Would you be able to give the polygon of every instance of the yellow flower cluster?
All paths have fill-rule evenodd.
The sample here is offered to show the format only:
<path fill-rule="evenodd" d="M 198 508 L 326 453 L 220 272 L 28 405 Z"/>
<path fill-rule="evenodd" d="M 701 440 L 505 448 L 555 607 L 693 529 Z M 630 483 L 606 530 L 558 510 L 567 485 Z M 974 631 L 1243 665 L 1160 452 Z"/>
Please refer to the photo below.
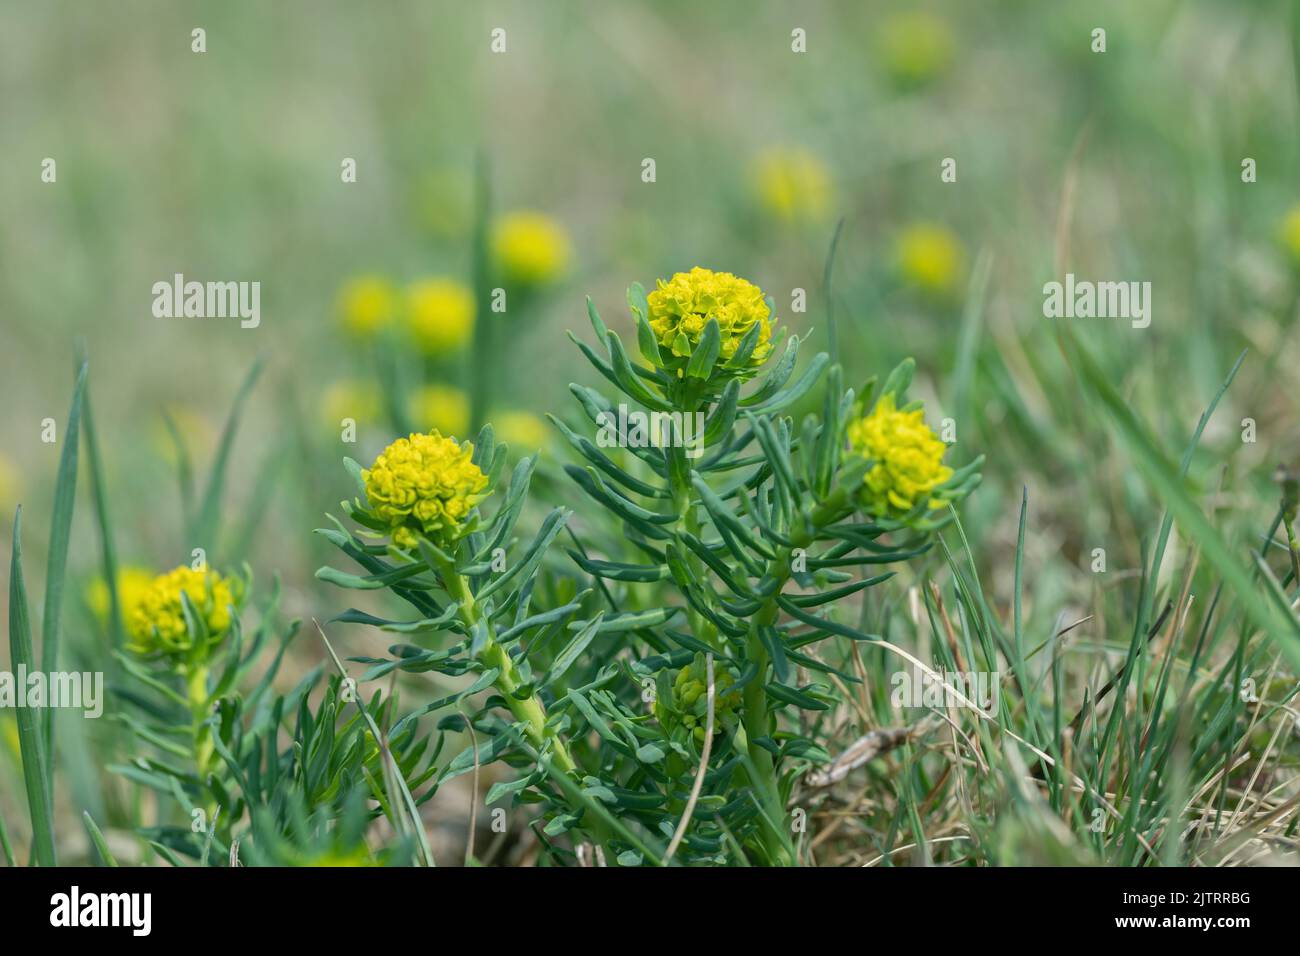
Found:
<path fill-rule="evenodd" d="M 831 191 L 830 177 L 825 165 L 819 158 L 807 150 L 795 148 L 772 148 L 761 154 L 756 162 L 754 173 L 755 188 L 760 201 L 767 211 L 777 218 L 789 222 L 819 222 L 825 218 L 831 206 Z"/>
<path fill-rule="evenodd" d="M 362 473 L 371 515 L 389 526 L 392 541 L 400 547 L 415 547 L 418 531 L 436 542 L 449 543 L 457 537 L 461 524 L 483 496 L 488 480 L 480 468 L 472 462 L 473 446 L 470 442 L 459 443 L 434 431 L 430 434 L 416 433 L 393 442 L 377 457 L 372 467 Z"/>
<path fill-rule="evenodd" d="M 406 315 L 410 332 L 418 347 L 428 355 L 438 356 L 458 351 L 468 344 L 472 336 L 476 315 L 476 304 L 471 290 L 460 282 L 447 278 L 432 278 L 413 283 L 406 293 Z"/>
<path fill-rule="evenodd" d="M 900 271 L 905 280 L 927 293 L 936 296 L 947 296 L 955 292 L 965 272 L 965 252 L 959 239 L 949 230 L 942 226 L 922 223 L 908 227 L 897 239 L 897 257 Z"/>
<path fill-rule="evenodd" d="M 339 292 L 338 309 L 344 329 L 349 333 L 359 338 L 370 338 L 393 322 L 397 311 L 397 295 L 391 284 L 381 276 L 367 275 L 351 279 Z"/>
<path fill-rule="evenodd" d="M 661 725 L 672 726 L 679 724 L 687 729 L 699 743 L 703 743 L 707 718 L 707 698 L 708 682 L 707 663 L 703 654 L 697 654 L 693 662 L 679 671 L 673 680 L 671 700 L 656 702 L 656 716 Z M 740 706 L 741 698 L 739 691 L 729 691 L 735 681 L 735 676 L 723 665 L 715 660 L 714 669 L 715 699 L 714 734 L 721 732 L 723 718 L 732 714 Z"/>
<path fill-rule="evenodd" d="M 566 232 L 556 221 L 540 213 L 521 211 L 503 217 L 496 225 L 493 236 L 493 251 L 496 261 L 506 277 L 522 285 L 538 285 L 554 281 L 566 270 L 570 257 L 570 244 Z"/>
<path fill-rule="evenodd" d="M 761 290 L 751 283 L 730 273 L 695 267 L 688 273 L 676 273 L 670 281 L 659 280 L 657 289 L 648 294 L 649 325 L 661 345 L 669 347 L 673 356 L 687 359 L 698 344 L 709 318 L 717 321 L 721 335 L 720 360 L 725 361 L 733 356 L 745 334 L 757 323 L 760 327 L 758 342 L 747 363 L 748 368 L 756 368 L 764 362 L 772 350 L 770 310 Z M 677 374 L 681 375 L 686 363 L 682 362 Z"/>
<path fill-rule="evenodd" d="M 154 575 L 150 570 L 140 567 L 128 566 L 118 569 L 116 587 L 122 620 L 128 623 L 141 599 L 154 582 Z M 102 624 L 108 624 L 111 608 L 111 599 L 106 581 L 102 578 L 95 578 L 88 586 L 85 593 L 85 601 L 93 616 Z"/>
<path fill-rule="evenodd" d="M 849 424 L 847 431 L 850 448 L 875 463 L 864 477 L 863 502 L 870 513 L 876 516 L 896 516 L 910 512 L 919 502 L 927 502 L 930 507 L 938 507 L 938 503 L 928 499 L 931 492 L 950 478 L 954 472 L 941 461 L 947 447 L 924 422 L 922 410 L 900 411 L 896 407 L 894 394 L 888 393 L 881 397 L 869 415 Z"/>
<path fill-rule="evenodd" d="M 229 581 L 212 570 L 197 571 L 186 565 L 182 565 L 153 579 L 137 596 L 126 620 L 130 649 L 141 654 L 160 653 L 183 654 L 193 649 L 193 637 L 187 628 L 181 594 L 185 594 L 207 628 L 209 641 L 214 642 L 224 635 L 231 625 L 231 607 L 235 602 L 235 594 Z"/>

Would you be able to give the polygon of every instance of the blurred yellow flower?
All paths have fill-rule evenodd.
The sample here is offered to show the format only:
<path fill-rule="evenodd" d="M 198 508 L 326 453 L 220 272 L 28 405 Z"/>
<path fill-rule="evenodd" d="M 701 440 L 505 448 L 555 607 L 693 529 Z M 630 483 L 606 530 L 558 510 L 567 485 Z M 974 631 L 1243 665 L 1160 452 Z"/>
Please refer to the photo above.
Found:
<path fill-rule="evenodd" d="M 176 443 L 167 424 L 167 418 L 173 424 L 187 451 L 192 454 L 195 448 L 208 448 L 215 438 L 215 430 L 205 417 L 192 408 L 182 405 L 170 405 L 163 409 L 164 414 L 157 417 L 150 431 L 150 444 L 159 458 L 175 468 L 179 461 Z"/>
<path fill-rule="evenodd" d="M 470 419 L 471 414 L 469 398 L 464 392 L 452 386 L 434 383 L 423 386 L 414 391 L 410 397 L 408 413 L 413 424 L 421 431 L 437 431 L 453 436 L 465 436 L 471 426 Z"/>
<path fill-rule="evenodd" d="M 397 302 L 396 292 L 389 281 L 380 276 L 368 275 L 352 279 L 343 286 L 338 295 L 338 312 L 345 331 L 358 338 L 370 338 L 391 324 L 396 314 Z"/>
<path fill-rule="evenodd" d="M 945 226 L 923 223 L 910 226 L 902 232 L 897 241 L 897 259 L 900 271 L 904 279 L 927 293 L 938 296 L 949 296 L 956 290 L 964 275 L 966 267 L 965 251 L 961 241 Z"/>
<path fill-rule="evenodd" d="M 556 280 L 568 266 L 570 255 L 570 243 L 567 233 L 558 222 L 540 213 L 528 211 L 521 211 L 505 215 L 495 226 L 492 242 L 494 256 L 506 278 L 525 285 L 539 285 Z"/>
<path fill-rule="evenodd" d="M 406 315 L 411 333 L 416 343 L 426 355 L 439 356 L 455 352 L 466 346 L 471 339 L 475 322 L 476 306 L 471 289 L 451 278 L 432 278 L 413 283 L 406 292 Z"/>
<path fill-rule="evenodd" d="M 373 423 L 380 417 L 383 408 L 382 396 L 378 387 L 370 382 L 351 380 L 340 380 L 329 385 L 322 394 L 319 404 L 323 424 L 330 429 L 339 429 L 344 419 L 352 419 L 358 423 Z"/>
<path fill-rule="evenodd" d="M 16 716 L 11 713 L 0 713 L 0 737 L 10 755 L 10 759 L 21 766 L 21 748 Z"/>
<path fill-rule="evenodd" d="M 118 569 L 116 587 L 122 620 L 129 621 L 147 590 L 154 582 L 154 573 L 148 569 L 134 566 L 127 566 Z M 101 577 L 97 577 L 88 584 L 85 593 L 85 601 L 92 614 L 101 625 L 108 624 L 111 607 L 111 601 L 107 582 Z"/>
<path fill-rule="evenodd" d="M 207 628 L 209 643 L 217 643 L 231 625 L 231 607 L 235 602 L 235 592 L 228 580 L 212 570 L 196 571 L 185 564 L 157 577 L 141 591 L 130 615 L 126 620 L 130 649 L 139 654 L 163 653 L 181 655 L 193 649 L 193 637 L 187 628 L 181 594 L 185 594 Z"/>
<path fill-rule="evenodd" d="M 881 59 L 888 73 L 898 82 L 906 84 L 918 84 L 932 79 L 947 70 L 951 62 L 955 46 L 953 34 L 947 22 L 934 14 L 922 11 L 909 11 L 891 16 L 881 27 L 878 46 Z"/>
<path fill-rule="evenodd" d="M 829 170 L 819 157 L 807 150 L 800 148 L 773 147 L 760 154 L 755 163 L 754 172 L 754 185 L 759 200 L 766 210 L 775 217 L 788 222 L 802 221 L 815 222 L 823 220 L 830 210 L 832 193 Z"/>
<path fill-rule="evenodd" d="M 430 434 L 412 434 L 391 443 L 362 474 L 371 516 L 389 525 L 392 541 L 400 547 L 409 548 L 416 546 L 416 533 L 420 531 L 436 543 L 449 544 L 458 537 L 462 523 L 481 498 L 488 481 L 487 477 L 472 460 L 474 444 L 467 441 L 459 443 L 434 431 Z"/>
<path fill-rule="evenodd" d="M 721 333 L 720 359 L 731 359 L 750 327 L 759 324 L 758 341 L 746 365 L 747 370 L 755 369 L 765 361 L 772 349 L 770 311 L 761 290 L 751 283 L 730 273 L 695 267 L 688 273 L 676 273 L 670 281 L 659 280 L 657 289 L 647 296 L 649 325 L 661 346 L 667 347 L 676 359 L 677 373 L 681 375 L 709 320 L 716 319 Z"/>
<path fill-rule="evenodd" d="M 549 442 L 551 432 L 546 421 L 534 414 L 523 410 L 502 410 L 490 416 L 496 438 L 509 446 L 516 452 L 529 453 L 544 448 Z"/>
<path fill-rule="evenodd" d="M 9 459 L 0 454 L 0 520 L 7 520 L 11 518 L 17 507 L 21 503 L 22 489 L 21 477 L 17 468 Z"/>
<path fill-rule="evenodd" d="M 1291 208 L 1282 221 L 1279 236 L 1281 242 L 1294 262 L 1300 265 L 1300 204 Z"/>
<path fill-rule="evenodd" d="M 930 507 L 938 507 L 937 502 L 927 500 L 932 491 L 952 477 L 953 470 L 941 463 L 947 447 L 926 424 L 921 409 L 905 412 L 897 409 L 894 395 L 891 391 L 881 397 L 869 415 L 848 424 L 847 435 L 851 450 L 875 463 L 864 476 L 863 501 L 868 511 L 875 516 L 904 515 L 925 500 Z"/>

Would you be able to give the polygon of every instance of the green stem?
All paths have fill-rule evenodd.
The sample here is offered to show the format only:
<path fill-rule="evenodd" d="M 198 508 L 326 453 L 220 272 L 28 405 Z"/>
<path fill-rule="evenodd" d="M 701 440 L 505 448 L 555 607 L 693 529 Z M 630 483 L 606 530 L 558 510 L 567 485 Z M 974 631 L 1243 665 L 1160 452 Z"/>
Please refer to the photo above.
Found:
<path fill-rule="evenodd" d="M 758 668 L 758 675 L 743 689 L 741 718 L 745 733 L 748 758 L 746 762 L 755 788 L 759 793 L 768 819 L 763 820 L 761 830 L 765 850 L 774 865 L 789 865 L 794 862 L 789 840 L 781 825 L 785 818 L 785 804 L 781 796 L 774 756 L 756 741 L 771 734 L 772 720 L 767 694 L 763 685 L 770 662 L 767 650 L 760 637 L 761 629 L 777 624 L 780 610 L 777 599 L 791 576 L 795 549 L 806 549 L 815 539 L 816 529 L 834 521 L 844 509 L 845 496 L 842 490 L 835 490 L 791 532 L 792 547 L 781 549 L 769 562 L 764 576 L 772 581 L 769 594 L 751 620 L 747 638 L 747 656 Z"/>
<path fill-rule="evenodd" d="M 564 742 L 553 728 L 547 727 L 545 710 L 539 697 L 534 693 L 521 698 L 516 694 L 524 682 L 514 661 L 506 649 L 495 640 L 495 630 L 490 620 L 485 622 L 489 635 L 477 658 L 485 667 L 497 669 L 498 673 L 492 684 L 499 691 L 516 720 L 523 724 L 525 732 L 531 743 L 540 749 L 549 744 L 551 759 L 555 766 L 566 772 L 574 772 L 578 767 Z M 479 620 L 479 610 L 465 578 L 449 563 L 438 567 L 440 574 L 449 594 L 458 604 L 458 615 L 467 628 L 472 630 Z"/>
<path fill-rule="evenodd" d="M 206 664 L 191 663 L 185 672 L 186 694 L 190 709 L 195 768 L 201 785 L 207 790 L 209 776 L 212 771 L 215 752 L 211 726 L 208 722 L 211 701 L 208 694 L 207 684 L 209 672 Z"/>
<path fill-rule="evenodd" d="M 679 518 L 674 528 L 675 542 L 695 580 L 707 580 L 706 568 L 701 560 L 681 542 L 680 536 L 683 528 L 696 537 L 700 537 L 701 525 L 692 499 L 693 489 L 690 482 L 690 465 L 686 457 L 684 448 L 673 446 L 667 449 L 668 477 L 672 512 Z M 686 608 L 688 624 L 692 635 L 721 653 L 724 649 L 716 627 L 689 604 Z M 709 595 L 705 592 L 706 601 Z"/>

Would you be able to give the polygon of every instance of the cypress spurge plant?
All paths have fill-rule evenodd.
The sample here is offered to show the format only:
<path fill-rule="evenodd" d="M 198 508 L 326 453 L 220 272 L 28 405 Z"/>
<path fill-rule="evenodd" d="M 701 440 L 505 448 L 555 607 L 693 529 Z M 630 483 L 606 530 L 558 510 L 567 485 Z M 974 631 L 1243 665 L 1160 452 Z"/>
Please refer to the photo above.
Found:
<path fill-rule="evenodd" d="M 215 768 L 215 751 L 209 719 L 214 698 L 210 677 L 211 663 L 220 645 L 229 635 L 244 592 L 244 583 L 236 578 L 227 578 L 205 566 L 199 569 L 183 565 L 156 577 L 134 597 L 126 614 L 127 651 L 146 662 L 161 677 L 174 679 L 181 689 L 176 701 L 185 705 L 189 723 L 180 725 L 186 732 L 183 746 L 198 782 L 202 785 Z"/>
<path fill-rule="evenodd" d="M 513 541 L 535 460 L 521 461 L 491 518 L 483 513 L 505 459 L 488 426 L 473 447 L 435 434 L 399 439 L 368 470 L 349 462 L 362 496 L 344 506 L 364 532 L 322 531 L 364 568 L 364 576 L 324 568 L 317 575 L 349 588 L 392 590 L 422 613 L 416 621 L 392 621 L 351 609 L 341 618 L 419 636 L 427 643 L 393 646 L 388 659 L 368 658 L 371 679 L 396 669 L 478 675 L 463 691 L 417 710 L 409 721 L 490 688 L 495 691 L 468 721 L 487 738 L 447 763 L 442 778 L 499 757 L 520 768 L 519 777 L 494 787 L 487 798 L 537 805 L 545 822 L 539 834 L 555 859 L 566 862 L 587 841 L 620 863 L 667 862 L 792 864 L 798 859 L 786 810 L 794 783 L 804 770 L 832 759 L 817 739 L 817 716 L 840 701 L 831 674 L 851 683 L 858 678 L 823 662 L 813 648 L 818 642 L 873 639 L 849 622 L 861 616 L 865 590 L 891 577 L 876 567 L 917 557 L 979 479 L 978 460 L 955 471 L 941 462 L 946 448 L 924 423 L 921 404 L 907 402 L 911 361 L 859 394 L 842 388 L 840 371 L 818 354 L 796 378 L 800 338 L 775 336 L 772 304 L 756 286 L 733 275 L 697 269 L 673 277 L 648 295 L 637 285 L 628 292 L 641 361 L 636 363 L 589 302 L 588 313 L 601 347 L 577 346 L 618 394 L 618 403 L 595 388 L 573 385 L 586 423 L 555 423 L 584 462 L 565 469 L 590 501 L 569 533 L 573 562 L 595 585 L 585 591 L 546 555 L 571 515 L 564 507 L 550 511 L 527 547 Z M 811 398 L 821 381 L 821 411 L 796 423 L 784 413 Z M 454 646 L 436 646 L 439 632 L 450 633 Z"/>
<path fill-rule="evenodd" d="M 166 860 L 180 866 L 183 857 L 222 866 L 242 844 L 246 862 L 271 864 L 405 862 L 419 849 L 427 860 L 428 846 L 406 837 L 416 804 L 432 795 L 432 789 L 416 800 L 412 795 L 433 773 L 420 765 L 430 744 L 413 726 L 400 733 L 374 732 L 389 722 L 397 700 L 363 702 L 337 678 L 330 680 L 314 709 L 308 699 L 321 680 L 322 667 L 311 671 L 286 695 L 271 689 L 299 622 L 293 622 L 282 632 L 270 663 L 262 658 L 273 638 L 277 594 L 262 607 L 259 625 L 246 633 L 240 615 L 250 588 L 247 578 L 226 577 L 211 569 L 182 566 L 158 576 L 139 589 L 123 591 L 127 644 L 119 659 L 125 678 L 116 691 L 129 705 L 118 714 L 138 739 L 131 762 L 112 769 L 174 801 L 182 822 L 163 807 L 156 825 L 139 827 L 140 832 Z M 366 848 L 364 826 L 380 815 L 387 816 L 400 838 L 377 855 Z"/>
<path fill-rule="evenodd" d="M 591 422 L 607 434 L 594 444 L 566 427 L 564 433 L 588 462 L 569 473 L 621 528 L 636 561 L 611 562 L 576 556 L 587 572 L 610 581 L 638 606 L 683 606 L 685 629 L 665 628 L 661 634 L 680 649 L 640 660 L 633 669 L 656 677 L 660 710 L 699 709 L 700 654 L 711 654 L 722 664 L 716 682 L 719 768 L 712 775 L 716 794 L 731 797 L 715 816 L 700 820 L 700 835 L 730 836 L 761 862 L 780 865 L 794 860 L 785 808 L 793 780 L 807 762 L 828 759 L 818 742 L 781 726 L 782 710 L 826 711 L 837 699 L 829 680 L 797 681 L 798 670 L 825 675 L 832 671 L 804 649 L 829 637 L 870 639 L 842 621 L 850 598 L 890 575 L 860 576 L 872 567 L 912 558 L 926 549 L 925 534 L 947 521 L 940 507 L 965 495 L 978 480 L 978 461 L 955 473 L 941 463 L 944 447 L 923 423 L 919 404 L 903 404 L 913 365 L 905 362 L 889 377 L 873 405 L 870 383 L 862 400 L 841 388 L 839 368 L 829 369 L 820 416 L 806 415 L 799 427 L 781 413 L 806 399 L 829 363 L 820 353 L 793 383 L 800 341 L 792 334 L 776 362 L 771 302 L 743 278 L 698 268 L 661 283 L 650 295 L 634 285 L 628 296 L 644 366 L 631 363 L 619 338 L 589 309 L 604 355 L 580 346 L 600 373 L 647 414 L 651 443 L 622 421 L 638 421 L 593 388 L 573 387 Z M 698 726 L 661 719 L 677 759 L 664 762 L 677 787 L 697 769 Z M 702 443 L 691 448 L 675 424 L 687 416 L 704 417 Z M 623 446 L 633 454 L 615 461 L 601 446 Z M 744 396 L 740 385 L 767 370 Z M 683 701 L 684 661 L 690 661 Z"/>

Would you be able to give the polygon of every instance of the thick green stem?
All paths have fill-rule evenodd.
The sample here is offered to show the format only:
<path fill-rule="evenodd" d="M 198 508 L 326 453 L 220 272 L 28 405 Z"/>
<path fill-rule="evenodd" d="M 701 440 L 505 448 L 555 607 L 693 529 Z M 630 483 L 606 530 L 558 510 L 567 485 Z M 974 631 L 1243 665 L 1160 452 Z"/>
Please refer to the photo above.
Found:
<path fill-rule="evenodd" d="M 668 475 L 672 512 L 679 519 L 675 528 L 678 537 L 676 542 L 694 578 L 701 581 L 707 579 L 706 570 L 701 560 L 680 541 L 680 534 L 683 529 L 696 537 L 700 537 L 701 527 L 692 498 L 693 490 L 689 480 L 690 468 L 684 448 L 673 446 L 668 449 Z M 688 624 L 693 636 L 719 651 L 723 650 L 719 634 L 713 624 L 689 605 L 686 609 Z"/>
<path fill-rule="evenodd" d="M 485 621 L 490 635 L 477 657 L 484 666 L 499 671 L 493 683 L 502 696 L 516 720 L 523 724 L 525 733 L 532 744 L 540 749 L 549 744 L 550 758 L 556 767 L 568 773 L 576 770 L 577 766 L 564 742 L 554 730 L 547 726 L 545 710 L 539 697 L 534 693 L 521 698 L 516 695 L 523 682 L 513 659 L 505 648 L 496 642 L 494 629 L 490 621 Z M 467 628 L 472 629 L 479 620 L 478 607 L 466 581 L 451 564 L 438 568 L 449 594 L 458 604 L 458 615 Z"/>
<path fill-rule="evenodd" d="M 215 752 L 211 727 L 208 720 L 211 705 L 207 685 L 209 671 L 206 664 L 192 663 L 187 669 L 185 674 L 187 699 L 190 709 L 195 768 L 201 785 L 207 788 L 207 780 L 212 771 Z"/>

